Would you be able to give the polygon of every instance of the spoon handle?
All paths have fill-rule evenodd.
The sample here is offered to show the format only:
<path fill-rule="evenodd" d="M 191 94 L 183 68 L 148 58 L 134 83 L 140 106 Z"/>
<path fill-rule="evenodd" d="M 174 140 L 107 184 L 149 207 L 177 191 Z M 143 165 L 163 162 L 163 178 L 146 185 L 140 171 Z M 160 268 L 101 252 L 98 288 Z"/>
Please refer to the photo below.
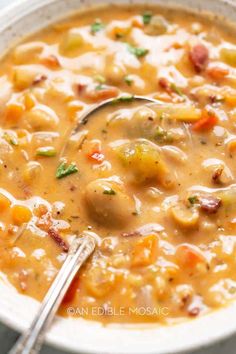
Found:
<path fill-rule="evenodd" d="M 30 327 L 17 341 L 16 343 L 10 351 L 9 354 L 36 354 L 40 351 L 46 332 L 50 325 L 74 277 L 82 265 L 95 249 L 96 243 L 95 238 L 88 233 L 84 233 L 81 238 L 75 238 L 71 246 L 66 259 L 63 265 L 51 286 L 44 299 L 35 318 Z"/>

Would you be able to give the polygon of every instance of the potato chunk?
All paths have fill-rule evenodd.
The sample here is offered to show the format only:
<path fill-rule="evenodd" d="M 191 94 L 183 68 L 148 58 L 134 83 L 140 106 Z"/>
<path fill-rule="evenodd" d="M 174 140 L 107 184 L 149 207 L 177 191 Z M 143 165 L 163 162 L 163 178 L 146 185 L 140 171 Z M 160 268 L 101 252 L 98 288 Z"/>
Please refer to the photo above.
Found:
<path fill-rule="evenodd" d="M 220 56 L 223 61 L 231 66 L 236 67 L 236 49 L 234 48 L 222 48 L 220 52 Z"/>
<path fill-rule="evenodd" d="M 34 41 L 36 42 L 25 43 L 20 45 L 15 48 L 13 55 L 15 63 L 19 65 L 20 64 L 24 64 L 28 63 L 33 62 L 37 59 L 42 52 L 45 46 L 46 45 L 42 42 L 37 41 L 39 42 Z"/>
<path fill-rule="evenodd" d="M 57 116 L 53 110 L 48 108 L 46 110 L 43 105 L 39 108 L 34 108 L 28 112 L 26 113 L 25 117 L 28 124 L 29 124 L 33 131 L 49 131 L 55 129 L 57 127 L 59 120 Z"/>
<path fill-rule="evenodd" d="M 161 184 L 166 187 L 172 184 L 169 174 L 168 168 L 161 155 L 161 151 L 156 145 L 149 141 L 145 139 L 137 139 L 137 140 L 123 144 L 122 146 L 118 147 L 117 151 L 118 155 L 123 163 L 131 172 L 133 176 L 133 181 L 139 183 L 143 183 L 155 180 Z"/>
<path fill-rule="evenodd" d="M 175 120 L 181 122 L 187 122 L 191 123 L 197 121 L 201 118 L 201 114 L 202 114 L 200 109 L 191 104 L 181 103 L 173 105 L 174 104 L 162 104 L 154 106 L 152 106 L 152 108 L 156 113 L 158 117 L 159 118 L 163 118 L 163 117 Z"/>
<path fill-rule="evenodd" d="M 176 204 L 178 205 L 173 206 L 170 211 L 171 211 L 171 215 L 174 220 L 177 224 L 179 226 L 183 228 L 193 228 L 197 226 L 199 219 L 199 213 L 198 209 L 194 208 L 188 208 L 185 206 L 181 204 Z"/>
<path fill-rule="evenodd" d="M 116 182 L 109 179 L 96 179 L 88 184 L 85 191 L 85 197 L 88 209 L 89 214 L 98 222 L 103 225 L 107 225 L 118 228 L 123 226 L 130 222 L 133 216 L 132 214 L 135 212 L 135 207 L 134 202 L 130 196 L 126 194 L 124 190 L 122 185 Z"/>
<path fill-rule="evenodd" d="M 85 281 L 85 285 L 90 294 L 98 298 L 102 297 L 106 295 L 111 291 L 112 291 L 115 286 L 116 282 L 116 278 L 115 273 L 107 269 L 102 269 L 98 267 L 92 267 L 88 272 L 88 274 Z"/>

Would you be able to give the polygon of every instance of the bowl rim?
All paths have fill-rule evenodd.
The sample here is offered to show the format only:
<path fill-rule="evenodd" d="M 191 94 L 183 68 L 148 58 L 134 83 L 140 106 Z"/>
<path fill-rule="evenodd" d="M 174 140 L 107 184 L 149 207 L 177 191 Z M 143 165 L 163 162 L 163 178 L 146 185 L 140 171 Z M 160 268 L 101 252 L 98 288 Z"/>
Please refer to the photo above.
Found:
<path fill-rule="evenodd" d="M 166 327 L 130 328 L 126 326 L 109 326 L 105 327 L 97 323 L 80 319 L 65 319 L 58 316 L 46 337 L 47 343 L 61 350 L 91 354 L 143 354 L 145 349 L 145 354 L 166 354 L 183 353 L 192 350 L 200 349 L 227 338 L 236 333 L 236 325 L 234 321 L 236 314 L 236 301 L 226 307 L 194 320 L 171 326 L 166 334 Z M 37 301 L 27 296 L 20 295 L 8 282 L 5 276 L 0 274 L 0 319 L 3 323 L 16 330 L 23 331 L 27 329 L 39 306 Z M 49 6 L 54 6 L 65 3 L 65 7 L 76 0 L 16 0 L 0 11 L 0 43 L 3 39 L 3 33 L 13 41 L 18 34 L 9 35 L 15 23 L 23 21 L 23 18 L 34 14 L 38 11 L 45 9 Z M 148 3 L 167 4 L 175 3 L 175 7 L 183 4 L 192 10 L 191 6 L 195 1 L 201 5 L 192 7 L 198 9 L 210 10 L 215 6 L 222 10 L 223 15 L 236 23 L 236 2 L 232 0 L 208 0 L 207 4 L 202 0 L 153 0 Z M 54 22 L 66 15 L 56 15 L 54 21 L 48 17 L 44 25 L 39 27 L 43 28 L 49 23 Z M 90 3 L 90 0 L 77 0 L 78 4 Z M 95 1 L 91 3 L 109 3 L 109 0 Z M 126 3 L 133 0 L 116 1 L 112 3 Z M 136 2 L 145 3 L 145 0 L 136 0 Z M 78 331 L 82 336 L 76 337 Z"/>

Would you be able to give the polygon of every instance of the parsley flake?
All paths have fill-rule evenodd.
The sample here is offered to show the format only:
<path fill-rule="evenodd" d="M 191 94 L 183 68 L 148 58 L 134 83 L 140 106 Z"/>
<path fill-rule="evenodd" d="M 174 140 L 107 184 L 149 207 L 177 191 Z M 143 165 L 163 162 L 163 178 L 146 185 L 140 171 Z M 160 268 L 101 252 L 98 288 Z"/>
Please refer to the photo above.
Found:
<path fill-rule="evenodd" d="M 148 25 L 151 21 L 152 17 L 152 13 L 150 12 L 146 12 L 142 15 L 143 23 L 144 25 Z"/>
<path fill-rule="evenodd" d="M 124 79 L 125 83 L 129 86 L 131 86 L 133 82 L 133 79 L 128 75 L 124 77 Z"/>
<path fill-rule="evenodd" d="M 101 84 L 104 84 L 106 81 L 105 77 L 99 74 L 95 76 L 94 79 L 95 81 Z"/>
<path fill-rule="evenodd" d="M 4 137 L 6 141 L 10 143 L 10 144 L 14 146 L 18 146 L 18 143 L 17 138 L 16 138 L 13 136 L 5 132 L 3 137 Z"/>
<path fill-rule="evenodd" d="M 101 84 L 98 84 L 95 88 L 96 91 L 99 91 L 104 89 L 106 87 L 104 85 L 100 83 Z"/>
<path fill-rule="evenodd" d="M 197 203 L 198 203 L 198 197 L 196 196 L 190 196 L 188 199 L 189 203 L 193 205 Z"/>
<path fill-rule="evenodd" d="M 132 102 L 134 100 L 134 96 L 132 95 L 125 95 L 121 96 L 117 98 L 113 99 L 112 103 L 116 104 L 117 103 L 128 102 Z"/>
<path fill-rule="evenodd" d="M 96 20 L 91 26 L 91 33 L 94 34 L 95 34 L 103 29 L 105 26 L 100 20 Z"/>
<path fill-rule="evenodd" d="M 73 163 L 67 166 L 65 161 L 63 161 L 58 167 L 56 171 L 56 178 L 59 179 L 63 178 L 71 174 L 78 172 L 78 170 L 77 166 Z"/>
<path fill-rule="evenodd" d="M 179 87 L 178 87 L 173 83 L 171 83 L 170 87 L 172 91 L 179 95 L 179 96 L 183 96 L 183 93 Z"/>
<path fill-rule="evenodd" d="M 103 194 L 108 195 L 116 195 L 116 192 L 111 188 L 109 189 L 107 189 L 103 191 Z"/>
<path fill-rule="evenodd" d="M 136 56 L 138 58 L 144 57 L 144 56 L 148 54 L 149 50 L 144 48 L 132 46 L 133 45 L 128 44 L 127 47 L 128 45 L 128 51 L 132 54 Z"/>

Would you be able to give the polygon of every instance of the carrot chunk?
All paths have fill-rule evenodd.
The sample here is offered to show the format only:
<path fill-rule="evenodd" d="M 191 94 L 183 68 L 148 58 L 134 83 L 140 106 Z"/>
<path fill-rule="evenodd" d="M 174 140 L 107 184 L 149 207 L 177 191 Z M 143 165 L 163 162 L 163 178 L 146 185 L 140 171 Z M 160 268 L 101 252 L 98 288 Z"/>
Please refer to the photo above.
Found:
<path fill-rule="evenodd" d="M 151 234 L 141 239 L 135 244 L 132 254 L 131 265 L 140 267 L 141 266 L 147 266 L 155 262 L 157 258 L 158 252 L 158 239 L 156 235 L 155 234 Z"/>
<path fill-rule="evenodd" d="M 32 214 L 31 210 L 27 207 L 22 205 L 14 205 L 11 210 L 12 217 L 13 221 L 16 225 L 20 225 L 27 222 L 31 219 L 32 215 Z"/>
<path fill-rule="evenodd" d="M 178 246 L 176 252 L 176 256 L 180 263 L 187 267 L 194 268 L 199 263 L 206 263 L 206 260 L 204 256 L 201 252 L 199 248 L 196 246 L 191 245 L 187 243 L 185 243 Z"/>
<path fill-rule="evenodd" d="M 87 155 L 88 159 L 92 161 L 93 162 L 98 163 L 102 163 L 104 159 L 104 155 L 101 152 L 101 151 L 96 150 Z"/>
<path fill-rule="evenodd" d="M 28 110 L 32 109 L 35 105 L 36 104 L 36 100 L 33 94 L 28 92 L 29 93 L 26 93 L 24 97 L 24 101 L 25 109 Z"/>
<path fill-rule="evenodd" d="M 203 117 L 192 125 L 192 130 L 196 132 L 206 131 L 210 130 L 217 124 L 218 120 L 216 116 L 212 112 L 208 112 L 205 110 L 204 109 L 202 116 Z"/>
<path fill-rule="evenodd" d="M 13 122 L 15 123 L 19 121 L 23 114 L 24 110 L 24 105 L 21 103 L 15 102 L 13 103 L 14 102 L 10 103 L 6 106 L 6 120 L 9 121 Z"/>
<path fill-rule="evenodd" d="M 10 207 L 11 203 L 10 201 L 4 194 L 0 193 L 0 212 L 4 211 L 5 210 Z"/>
<path fill-rule="evenodd" d="M 208 75 L 211 79 L 216 80 L 216 81 L 224 79 L 229 73 L 229 72 L 228 68 L 219 65 L 216 65 L 208 67 L 206 71 Z"/>
<path fill-rule="evenodd" d="M 54 55 L 52 54 L 47 57 L 42 58 L 42 64 L 50 68 L 51 69 L 56 69 L 60 68 L 61 65 L 60 64 L 59 59 Z"/>

